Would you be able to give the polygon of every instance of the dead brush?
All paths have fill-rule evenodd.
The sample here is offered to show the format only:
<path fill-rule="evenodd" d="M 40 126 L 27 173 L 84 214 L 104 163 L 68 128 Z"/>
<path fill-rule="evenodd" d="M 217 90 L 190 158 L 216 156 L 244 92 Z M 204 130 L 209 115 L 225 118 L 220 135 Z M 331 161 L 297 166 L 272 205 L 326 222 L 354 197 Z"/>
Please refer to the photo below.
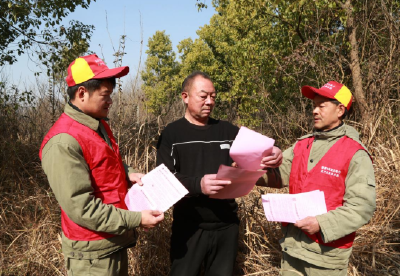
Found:
<path fill-rule="evenodd" d="M 2 131 L 0 135 L 0 156 L 1 160 L 0 173 L 0 224 L 0 275 L 65 275 L 64 260 L 59 239 L 61 230 L 60 223 L 60 210 L 40 166 L 37 154 L 43 133 L 47 127 L 30 123 L 19 123 L 26 129 L 18 130 L 19 135 L 14 135 L 16 130 L 15 125 Z M 349 276 L 370 275 L 400 275 L 400 243 L 399 238 L 400 220 L 399 216 L 400 194 L 400 178 L 397 173 L 400 157 L 398 122 L 394 115 L 388 114 L 374 120 L 375 124 L 363 129 L 363 139 L 374 159 L 377 193 L 377 209 L 370 223 L 361 228 L 358 232 L 348 270 Z M 281 252 L 279 241 L 281 237 L 280 224 L 267 222 L 262 208 L 260 195 L 269 192 L 288 193 L 287 189 L 255 188 L 248 196 L 238 199 L 240 221 L 239 249 L 234 275 L 279 275 Z M 123 159 L 139 171 L 146 172 L 155 167 L 156 143 L 160 132 L 166 124 L 180 117 L 179 109 L 167 118 L 156 118 L 136 112 L 137 102 L 126 100 L 123 110 L 124 114 L 122 123 L 113 123 L 112 128 L 120 126 L 120 146 Z M 147 232 L 139 230 L 140 234 L 137 246 L 129 250 L 130 268 L 130 275 L 154 276 L 169 275 L 169 245 L 172 214 L 171 210 L 166 213 L 164 222 L 158 227 Z M 307 116 L 299 116 L 295 109 L 289 108 L 289 112 L 267 115 L 259 131 L 276 139 L 279 146 L 284 149 L 291 145 L 299 136 L 311 130 Z M 16 117 L 14 122 L 23 122 L 23 118 Z M 360 129 L 360 125 L 350 121 L 349 123 Z M 33 113 L 28 117 L 37 122 Z"/>

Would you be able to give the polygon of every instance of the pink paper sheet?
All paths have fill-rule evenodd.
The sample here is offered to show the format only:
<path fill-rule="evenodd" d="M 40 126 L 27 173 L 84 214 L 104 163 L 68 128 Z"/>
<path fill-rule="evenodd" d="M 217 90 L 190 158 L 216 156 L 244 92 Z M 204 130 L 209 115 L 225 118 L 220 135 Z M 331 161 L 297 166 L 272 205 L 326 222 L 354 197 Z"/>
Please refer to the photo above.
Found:
<path fill-rule="evenodd" d="M 239 168 L 243 169 L 252 170 L 256 170 L 260 169 L 261 160 L 262 158 L 271 154 L 272 150 L 275 140 L 242 126 L 239 131 L 239 132 L 231 146 L 230 153 L 231 158 L 235 161 Z"/>
<path fill-rule="evenodd" d="M 253 188 L 258 179 L 266 172 L 264 171 L 253 171 L 222 165 L 220 165 L 217 175 L 217 179 L 226 180 L 231 180 L 232 183 L 221 190 L 217 194 L 209 196 L 211 198 L 224 199 L 228 199 L 241 197 L 247 195 Z"/>

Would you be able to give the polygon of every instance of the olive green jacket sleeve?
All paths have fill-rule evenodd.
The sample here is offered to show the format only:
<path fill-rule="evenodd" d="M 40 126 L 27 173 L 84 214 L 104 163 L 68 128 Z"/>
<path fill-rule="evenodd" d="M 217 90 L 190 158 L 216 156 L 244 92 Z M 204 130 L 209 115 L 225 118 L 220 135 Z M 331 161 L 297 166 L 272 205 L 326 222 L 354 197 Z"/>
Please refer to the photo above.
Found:
<path fill-rule="evenodd" d="M 141 219 L 141 213 L 120 209 L 112 205 L 103 204 L 101 200 L 93 196 L 93 189 L 91 184 L 88 166 L 84 159 L 81 147 L 77 141 L 70 135 L 63 133 L 55 136 L 50 139 L 45 146 L 42 152 L 42 166 L 57 200 L 63 210 L 71 220 L 80 225 L 89 229 L 119 235 L 123 233 L 127 230 L 132 229 L 140 225 Z"/>
<path fill-rule="evenodd" d="M 359 150 L 353 157 L 350 163 L 348 173 L 345 182 L 346 185 L 344 199 L 344 205 L 325 214 L 316 216 L 321 229 L 321 235 L 325 243 L 326 242 L 331 242 L 347 235 L 355 231 L 367 223 L 371 218 L 375 210 L 376 204 L 375 179 L 373 166 L 370 157 L 364 150 Z"/>

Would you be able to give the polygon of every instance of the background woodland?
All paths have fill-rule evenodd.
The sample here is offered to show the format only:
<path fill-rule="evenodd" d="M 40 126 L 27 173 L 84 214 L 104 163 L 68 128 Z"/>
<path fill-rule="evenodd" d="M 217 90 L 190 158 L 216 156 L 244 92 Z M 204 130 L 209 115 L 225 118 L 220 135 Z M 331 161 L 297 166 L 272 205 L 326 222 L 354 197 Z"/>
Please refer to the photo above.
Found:
<path fill-rule="evenodd" d="M 216 0 L 211 2 L 196 0 L 193 9 L 215 9 L 216 13 L 207 24 L 197 30 L 198 38 L 182 40 L 178 45 L 172 45 L 167 30 L 156 32 L 148 41 L 144 65 L 129 82 L 119 82 L 114 93 L 114 102 L 109 121 L 119 144 L 124 161 L 142 172 L 147 172 L 155 166 L 156 146 L 159 134 L 167 124 L 183 116 L 184 107 L 180 99 L 180 86 L 184 78 L 194 70 L 201 70 L 208 73 L 214 81 L 218 95 L 213 117 L 249 127 L 275 139 L 278 146 L 285 149 L 295 142 L 297 138 L 312 130 L 311 102 L 300 95 L 302 85 L 320 87 L 331 79 L 343 83 L 352 91 L 355 97 L 353 112 L 346 122 L 357 129 L 373 158 L 376 178 L 377 208 L 373 219 L 358 231 L 348 271 L 349 275 L 400 275 L 400 177 L 398 172 L 400 156 L 399 110 L 400 92 L 400 1 L 384 0 L 316 0 L 312 1 Z M 38 152 L 43 136 L 62 112 L 66 99 L 65 75 L 68 64 L 76 57 L 90 52 L 89 43 L 93 27 L 73 20 L 67 27 L 60 24 L 62 18 L 79 6 L 90 9 L 90 0 L 70 0 L 66 1 L 46 0 L 6 0 L 0 2 L 0 66 L 14 63 L 22 53 L 31 53 L 38 65 L 47 67 L 48 82 L 38 82 L 36 88 L 23 90 L 0 75 L 0 275 L 65 275 L 65 270 L 60 241 L 60 210 L 41 167 Z M 280 224 L 267 222 L 262 209 L 260 195 L 269 192 L 288 192 L 265 188 L 255 188 L 248 196 L 238 199 L 241 227 L 235 275 L 279 275 L 281 250 L 278 241 L 281 237 Z M 140 231 L 140 238 L 136 247 L 129 250 L 131 275 L 167 275 L 169 267 L 169 246 L 171 211 L 165 213 L 165 221 L 156 229 L 148 232 Z M 121 66 L 129 49 L 125 48 L 125 37 L 121 36 L 114 62 L 108 67 Z"/>

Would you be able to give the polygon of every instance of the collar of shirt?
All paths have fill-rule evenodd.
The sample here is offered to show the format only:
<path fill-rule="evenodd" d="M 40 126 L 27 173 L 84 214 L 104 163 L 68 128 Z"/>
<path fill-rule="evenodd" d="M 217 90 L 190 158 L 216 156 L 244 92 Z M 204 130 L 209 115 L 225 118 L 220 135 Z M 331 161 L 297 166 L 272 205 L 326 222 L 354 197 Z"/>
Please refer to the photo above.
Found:
<path fill-rule="evenodd" d="M 74 120 L 90 128 L 95 131 L 97 131 L 98 130 L 100 121 L 84 113 L 77 107 L 70 102 L 67 103 L 69 104 L 66 104 L 63 112 Z"/>

